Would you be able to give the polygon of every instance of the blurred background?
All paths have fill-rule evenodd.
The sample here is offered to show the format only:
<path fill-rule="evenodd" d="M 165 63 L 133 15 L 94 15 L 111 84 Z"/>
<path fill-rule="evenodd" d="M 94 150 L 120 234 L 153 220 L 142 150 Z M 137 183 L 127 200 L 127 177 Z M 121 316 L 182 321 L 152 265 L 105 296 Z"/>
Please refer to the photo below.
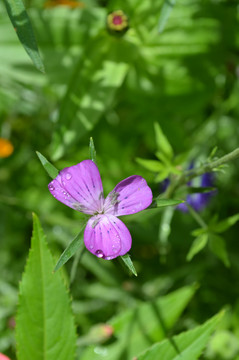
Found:
<path fill-rule="evenodd" d="M 81 214 L 56 201 L 49 193 L 47 186 L 50 181 L 36 155 L 36 151 L 42 152 L 59 170 L 89 158 L 89 137 L 93 137 L 97 153 L 97 160 L 106 195 L 122 179 L 134 174 L 144 176 L 156 197 L 163 191 L 157 172 L 142 165 L 136 158 L 156 160 L 157 147 L 154 123 L 158 123 L 174 150 L 174 154 L 182 156 L 180 167 L 186 169 L 192 161 L 199 166 L 217 145 L 215 156 L 220 157 L 238 147 L 239 125 L 239 34 L 238 29 L 239 11 L 238 2 L 231 0 L 190 0 L 173 2 L 167 7 L 168 17 L 162 22 L 163 1 L 137 0 L 122 1 L 27 0 L 25 4 L 31 21 L 45 68 L 45 74 L 36 70 L 18 39 L 2 2 L 0 8 L 0 231 L 0 350 L 15 359 L 14 321 L 17 303 L 17 291 L 28 253 L 32 229 L 32 211 L 38 215 L 45 231 L 48 243 L 56 260 L 67 245 L 79 231 L 83 219 Z M 189 262 L 185 259 L 193 241 L 191 232 L 199 227 L 190 213 L 173 208 L 148 210 L 147 215 L 125 219 L 133 238 L 133 245 L 130 253 L 139 277 L 131 278 L 118 261 L 102 261 L 85 252 L 79 264 L 74 268 L 73 281 L 69 280 L 74 260 L 69 261 L 65 267 L 65 278 L 72 292 L 74 310 L 79 335 L 86 334 L 95 323 L 105 322 L 114 314 L 140 300 L 150 300 L 188 284 L 197 283 L 199 288 L 173 332 L 177 333 L 205 320 L 224 307 L 228 308 L 227 316 L 214 336 L 202 358 L 218 360 L 239 360 L 239 310 L 238 291 L 239 265 L 238 224 L 222 233 L 231 266 L 227 266 L 206 247 Z M 222 220 L 237 213 L 239 192 L 238 173 L 239 160 L 235 160 L 213 177 L 216 192 L 200 215 L 207 224 L 216 214 Z M 121 29 L 117 28 L 109 14 L 118 10 L 123 10 L 124 22 Z"/>

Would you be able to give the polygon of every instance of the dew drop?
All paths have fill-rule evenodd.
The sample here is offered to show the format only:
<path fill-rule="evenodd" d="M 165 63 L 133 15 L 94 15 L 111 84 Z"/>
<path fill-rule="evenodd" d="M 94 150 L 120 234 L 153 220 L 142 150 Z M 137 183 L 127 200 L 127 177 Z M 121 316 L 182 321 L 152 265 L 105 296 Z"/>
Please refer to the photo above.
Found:
<path fill-rule="evenodd" d="M 102 250 L 97 250 L 95 253 L 95 255 L 99 258 L 103 258 L 104 256 L 104 254 Z"/>
<path fill-rule="evenodd" d="M 52 191 L 56 190 L 55 189 L 55 186 L 54 188 L 53 184 L 50 184 L 49 186 L 49 190 Z"/>
<path fill-rule="evenodd" d="M 72 177 L 73 176 L 69 173 L 65 173 L 67 174 L 65 176 L 66 180 L 70 180 Z"/>

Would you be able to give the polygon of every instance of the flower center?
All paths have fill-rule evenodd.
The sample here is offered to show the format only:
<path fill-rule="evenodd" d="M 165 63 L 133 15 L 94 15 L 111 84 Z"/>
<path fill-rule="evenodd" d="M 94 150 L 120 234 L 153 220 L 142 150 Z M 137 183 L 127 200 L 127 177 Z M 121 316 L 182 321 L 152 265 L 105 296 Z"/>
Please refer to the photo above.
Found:
<path fill-rule="evenodd" d="M 123 20 L 121 16 L 117 15 L 115 16 L 114 16 L 112 21 L 114 25 L 118 25 L 122 24 Z"/>
<path fill-rule="evenodd" d="M 103 214 L 109 213 L 110 210 L 116 206 L 119 202 L 118 198 L 119 194 L 118 192 L 112 191 L 103 202 L 99 207 L 94 215 Z"/>

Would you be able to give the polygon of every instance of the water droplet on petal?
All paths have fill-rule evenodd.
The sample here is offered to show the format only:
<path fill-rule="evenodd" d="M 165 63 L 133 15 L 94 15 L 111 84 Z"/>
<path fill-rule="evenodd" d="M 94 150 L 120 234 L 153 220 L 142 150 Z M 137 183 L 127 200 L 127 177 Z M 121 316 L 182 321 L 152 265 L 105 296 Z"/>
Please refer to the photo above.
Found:
<path fill-rule="evenodd" d="M 54 188 L 53 184 L 50 184 L 49 186 L 49 190 L 52 191 L 56 190 L 55 189 L 55 186 Z"/>
<path fill-rule="evenodd" d="M 65 173 L 67 174 L 65 176 L 66 180 L 70 180 L 72 177 L 73 176 L 69 173 Z"/>
<path fill-rule="evenodd" d="M 99 258 L 103 258 L 104 256 L 104 254 L 102 250 L 97 250 L 95 253 L 95 255 Z"/>

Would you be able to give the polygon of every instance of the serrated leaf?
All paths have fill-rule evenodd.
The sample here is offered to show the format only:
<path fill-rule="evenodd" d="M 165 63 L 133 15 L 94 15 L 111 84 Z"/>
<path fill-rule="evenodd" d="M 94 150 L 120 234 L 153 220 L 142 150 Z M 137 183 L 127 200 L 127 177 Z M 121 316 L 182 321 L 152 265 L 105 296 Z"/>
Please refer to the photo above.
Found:
<path fill-rule="evenodd" d="M 59 172 L 43 155 L 40 152 L 36 151 L 36 153 L 39 159 L 45 170 L 52 179 L 55 179 L 57 176 Z"/>
<path fill-rule="evenodd" d="M 137 276 L 137 273 L 134 266 L 129 254 L 124 254 L 126 255 L 121 256 L 121 258 L 124 264 L 129 270 L 130 272 L 136 276 Z"/>
<path fill-rule="evenodd" d="M 210 248 L 215 255 L 223 262 L 226 267 L 228 267 L 230 266 L 230 262 L 228 256 L 224 239 L 221 237 L 215 234 L 210 234 L 209 241 Z"/>
<path fill-rule="evenodd" d="M 148 208 L 148 209 L 153 208 L 157 208 L 169 206 L 174 206 L 185 202 L 183 200 L 173 199 L 156 199 L 158 198 L 154 199 L 152 203 Z"/>
<path fill-rule="evenodd" d="M 37 69 L 43 72 L 45 71 L 43 63 L 38 50 L 37 44 L 31 23 L 23 2 L 20 0 L 4 0 L 5 5 L 10 19 L 18 37 L 23 46 L 33 62 Z"/>
<path fill-rule="evenodd" d="M 76 337 L 74 322 L 67 291 L 60 274 L 53 274 L 53 259 L 47 245 L 41 225 L 36 215 L 33 215 L 33 232 L 29 256 L 20 286 L 19 297 L 19 306 L 16 321 L 16 333 L 18 360 L 73 360 L 75 355 Z"/>
<path fill-rule="evenodd" d="M 212 318 L 202 325 L 195 328 L 195 329 L 184 332 L 172 338 L 176 344 L 179 350 L 179 353 L 177 353 L 169 340 L 165 340 L 160 343 L 154 345 L 143 353 L 143 354 L 137 357 L 137 360 L 153 360 L 157 359 L 164 360 L 197 360 L 200 356 L 203 350 L 207 344 L 212 333 L 215 330 L 218 323 L 221 319 L 224 313 L 222 312 Z"/>
<path fill-rule="evenodd" d="M 172 159 L 173 157 L 173 150 L 167 138 L 162 131 L 160 126 L 158 123 L 154 123 L 155 134 L 156 140 L 157 149 L 165 155 L 168 159 Z"/>
<path fill-rule="evenodd" d="M 239 221 L 239 214 L 236 214 L 218 223 L 212 225 L 214 226 L 211 226 L 210 224 L 210 230 L 214 231 L 218 233 L 221 233 L 225 231 L 232 226 L 237 222 Z"/>
<path fill-rule="evenodd" d="M 168 20 L 171 13 L 176 2 L 176 0 L 165 0 L 162 7 L 160 16 L 158 24 L 158 32 L 161 33 L 162 33 Z"/>
<path fill-rule="evenodd" d="M 90 137 L 89 150 L 90 155 L 90 159 L 96 164 L 96 152 L 93 139 L 94 138 Z"/>
<path fill-rule="evenodd" d="M 138 158 L 136 158 L 137 163 L 144 167 L 146 169 L 150 171 L 157 172 L 155 173 L 163 171 L 165 168 L 165 166 L 160 162 L 156 160 L 150 160 Z"/>
<path fill-rule="evenodd" d="M 63 252 L 60 257 L 54 269 L 54 273 L 55 272 L 61 268 L 76 252 L 77 250 L 82 251 L 83 251 L 84 247 L 83 236 L 83 231 L 85 227 L 85 225 L 84 225 L 81 230 L 75 238 L 74 238 Z"/>
<path fill-rule="evenodd" d="M 124 311 L 108 322 L 114 329 L 114 334 L 117 340 L 106 347 L 102 346 L 97 354 L 95 351 L 95 346 L 89 348 L 81 355 L 81 360 L 101 360 L 104 353 L 104 360 L 120 359 L 131 360 L 147 347 L 151 343 L 161 340 L 167 336 L 167 332 L 174 324 L 194 294 L 196 289 L 195 285 L 182 288 L 162 297 L 158 298 L 153 302 L 142 303 L 135 307 Z"/>
<path fill-rule="evenodd" d="M 192 260 L 193 257 L 205 247 L 208 241 L 208 235 L 207 233 L 203 233 L 194 240 L 192 245 L 188 253 L 186 258 L 188 262 L 189 261 Z"/>

